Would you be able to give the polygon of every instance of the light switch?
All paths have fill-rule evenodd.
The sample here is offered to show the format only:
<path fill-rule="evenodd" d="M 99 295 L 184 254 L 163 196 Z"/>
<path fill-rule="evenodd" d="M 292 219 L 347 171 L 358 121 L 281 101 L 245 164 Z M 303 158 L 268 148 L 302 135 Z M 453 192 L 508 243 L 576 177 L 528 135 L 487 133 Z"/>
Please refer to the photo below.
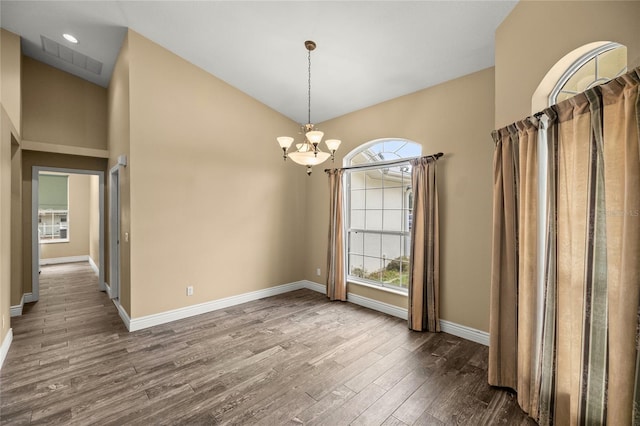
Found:
<path fill-rule="evenodd" d="M 124 233 L 125 242 L 129 242 L 129 233 L 127 232 Z"/>

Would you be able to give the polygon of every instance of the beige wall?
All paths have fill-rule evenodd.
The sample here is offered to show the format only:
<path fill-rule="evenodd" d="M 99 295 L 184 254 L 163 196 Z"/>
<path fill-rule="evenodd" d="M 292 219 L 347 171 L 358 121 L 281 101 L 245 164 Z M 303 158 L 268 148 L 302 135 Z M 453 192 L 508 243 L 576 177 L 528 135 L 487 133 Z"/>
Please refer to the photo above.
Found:
<path fill-rule="evenodd" d="M 20 93 L 21 83 L 21 52 L 20 37 L 4 29 L 0 29 L 0 61 L 1 65 L 0 80 L 0 97 L 3 106 L 8 116 L 9 121 L 18 133 L 17 136 L 21 134 L 22 126 L 22 101 Z"/>
<path fill-rule="evenodd" d="M 536 89 L 552 66 L 567 54 L 585 44 L 598 41 L 614 41 L 627 46 L 629 70 L 640 65 L 640 26 L 637 21 L 640 16 L 640 1 L 520 1 L 509 15 L 497 29 L 495 37 L 496 98 L 495 103 L 495 127 L 499 128 L 532 114 L 531 99 Z"/>
<path fill-rule="evenodd" d="M 129 37 L 128 33 L 124 40 L 116 63 L 108 90 L 108 129 L 109 169 L 117 164 L 117 158 L 121 155 L 130 156 L 130 135 L 131 131 L 130 118 L 129 52 Z M 120 279 L 119 302 L 125 311 L 130 314 L 131 310 L 130 253 L 130 245 L 125 242 L 124 233 L 131 229 L 130 220 L 130 167 L 121 167 L 119 174 L 120 200 Z M 110 283 L 109 270 L 107 266 L 105 273 L 107 283 Z M 107 248 L 106 252 L 109 253 L 109 232 L 106 232 Z M 108 185 L 107 194 L 110 189 L 110 177 L 107 173 L 106 180 Z"/>
<path fill-rule="evenodd" d="M 130 313 L 133 318 L 245 293 L 299 280 L 303 273 L 304 187 L 306 176 L 303 169 L 281 160 L 275 136 L 298 131 L 295 123 L 236 89 L 130 30 L 128 37 L 130 116 L 130 156 L 129 160 L 130 192 L 131 308 Z M 194 296 L 187 297 L 185 288 L 194 286 Z"/>
<path fill-rule="evenodd" d="M 86 148 L 107 149 L 107 93 L 106 89 L 40 62 L 24 56 L 23 61 L 23 140 Z"/>
<path fill-rule="evenodd" d="M 99 176 L 95 175 L 90 175 L 89 178 L 89 257 L 93 260 L 94 264 L 100 267 L 99 261 L 100 243 L 100 215 L 99 200 L 100 202 L 99 193 Z"/>
<path fill-rule="evenodd" d="M 90 190 L 90 182 L 91 176 L 82 174 L 70 174 L 68 184 L 68 196 L 69 206 L 68 231 L 69 241 L 67 242 L 41 244 L 41 259 L 46 259 L 89 255 L 90 229 L 90 207 L 91 203 Z"/>
<path fill-rule="evenodd" d="M 2 345 L 10 328 L 11 281 L 14 277 L 12 266 L 15 260 L 11 252 L 15 245 L 13 234 L 11 213 L 13 206 L 14 188 L 12 184 L 12 160 L 18 152 L 17 145 L 20 141 L 21 121 L 21 102 L 20 95 L 21 73 L 20 40 L 18 36 L 2 29 L 0 33 L 0 345 Z"/>
<path fill-rule="evenodd" d="M 32 170 L 33 166 L 41 166 L 70 169 L 101 171 L 105 171 L 107 166 L 107 159 L 42 152 L 24 150 L 22 153 L 22 255 L 23 259 L 22 266 L 22 278 L 23 276 L 22 289 L 12 290 L 12 302 L 13 306 L 19 304 L 22 293 L 28 293 L 32 291 L 32 273 L 31 269 L 32 265 L 31 215 L 32 209 Z M 17 295 L 19 295 L 17 299 L 13 299 Z"/>
<path fill-rule="evenodd" d="M 327 134 L 344 140 L 335 163 L 341 167 L 343 156 L 363 143 L 379 138 L 396 137 L 409 139 L 422 144 L 424 155 L 443 151 L 445 155 L 438 163 L 438 180 L 441 232 L 441 315 L 443 319 L 482 330 L 488 330 L 488 324 L 492 205 L 492 145 L 490 136 L 494 120 L 493 114 L 494 72 L 491 68 L 431 88 L 358 111 L 321 124 L 320 128 Z M 326 282 L 326 248 L 328 216 L 328 182 L 322 167 L 318 167 L 307 183 L 308 195 L 306 213 L 308 223 L 317 226 L 306 226 L 307 258 L 304 278 L 321 283 Z M 406 308 L 406 297 L 360 286 L 349 284 L 350 292 Z M 322 277 L 315 276 L 316 268 L 322 268 Z"/>

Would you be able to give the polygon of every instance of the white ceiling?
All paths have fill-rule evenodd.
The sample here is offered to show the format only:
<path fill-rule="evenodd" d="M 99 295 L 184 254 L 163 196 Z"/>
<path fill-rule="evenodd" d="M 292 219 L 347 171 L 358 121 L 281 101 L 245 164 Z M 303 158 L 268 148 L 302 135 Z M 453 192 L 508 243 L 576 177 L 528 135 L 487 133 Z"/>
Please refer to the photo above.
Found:
<path fill-rule="evenodd" d="M 127 26 L 299 123 L 307 122 L 307 53 L 303 42 L 309 38 L 319 45 L 312 55 L 312 92 L 311 96 L 312 122 L 319 122 L 492 66 L 494 62 L 494 32 L 518 1 L 499 1 L 147 1 L 0 1 L 0 21 L 2 27 L 21 36 L 24 54 L 107 87 Z M 103 63 L 102 74 L 98 76 L 76 68 L 42 51 L 41 34 Z M 81 41 L 75 46 L 61 38 L 65 31 L 74 35 Z"/>

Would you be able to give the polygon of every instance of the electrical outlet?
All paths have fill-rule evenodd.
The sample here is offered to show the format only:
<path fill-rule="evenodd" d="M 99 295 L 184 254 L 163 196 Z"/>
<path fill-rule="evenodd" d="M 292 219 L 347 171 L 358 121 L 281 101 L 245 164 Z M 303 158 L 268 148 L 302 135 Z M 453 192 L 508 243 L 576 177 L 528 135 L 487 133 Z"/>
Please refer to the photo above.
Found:
<path fill-rule="evenodd" d="M 317 276 L 321 276 L 321 268 L 317 268 L 316 273 Z"/>
<path fill-rule="evenodd" d="M 187 286 L 186 293 L 187 291 L 187 296 L 193 296 L 193 286 Z"/>

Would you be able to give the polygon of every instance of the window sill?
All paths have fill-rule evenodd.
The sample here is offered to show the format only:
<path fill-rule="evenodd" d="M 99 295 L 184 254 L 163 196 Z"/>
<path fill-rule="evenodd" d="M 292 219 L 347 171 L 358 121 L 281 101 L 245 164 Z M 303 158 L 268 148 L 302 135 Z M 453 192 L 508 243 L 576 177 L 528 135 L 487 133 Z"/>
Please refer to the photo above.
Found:
<path fill-rule="evenodd" d="M 348 284 L 352 284 L 360 286 L 367 287 L 381 291 L 398 295 L 408 297 L 408 292 L 409 291 L 405 292 L 387 287 L 376 285 L 361 281 L 357 281 L 352 279 L 347 279 Z"/>
<path fill-rule="evenodd" d="M 67 243 L 70 241 L 67 237 L 67 239 L 62 239 L 46 240 L 42 240 L 38 243 L 43 244 L 48 244 L 63 243 Z"/>

